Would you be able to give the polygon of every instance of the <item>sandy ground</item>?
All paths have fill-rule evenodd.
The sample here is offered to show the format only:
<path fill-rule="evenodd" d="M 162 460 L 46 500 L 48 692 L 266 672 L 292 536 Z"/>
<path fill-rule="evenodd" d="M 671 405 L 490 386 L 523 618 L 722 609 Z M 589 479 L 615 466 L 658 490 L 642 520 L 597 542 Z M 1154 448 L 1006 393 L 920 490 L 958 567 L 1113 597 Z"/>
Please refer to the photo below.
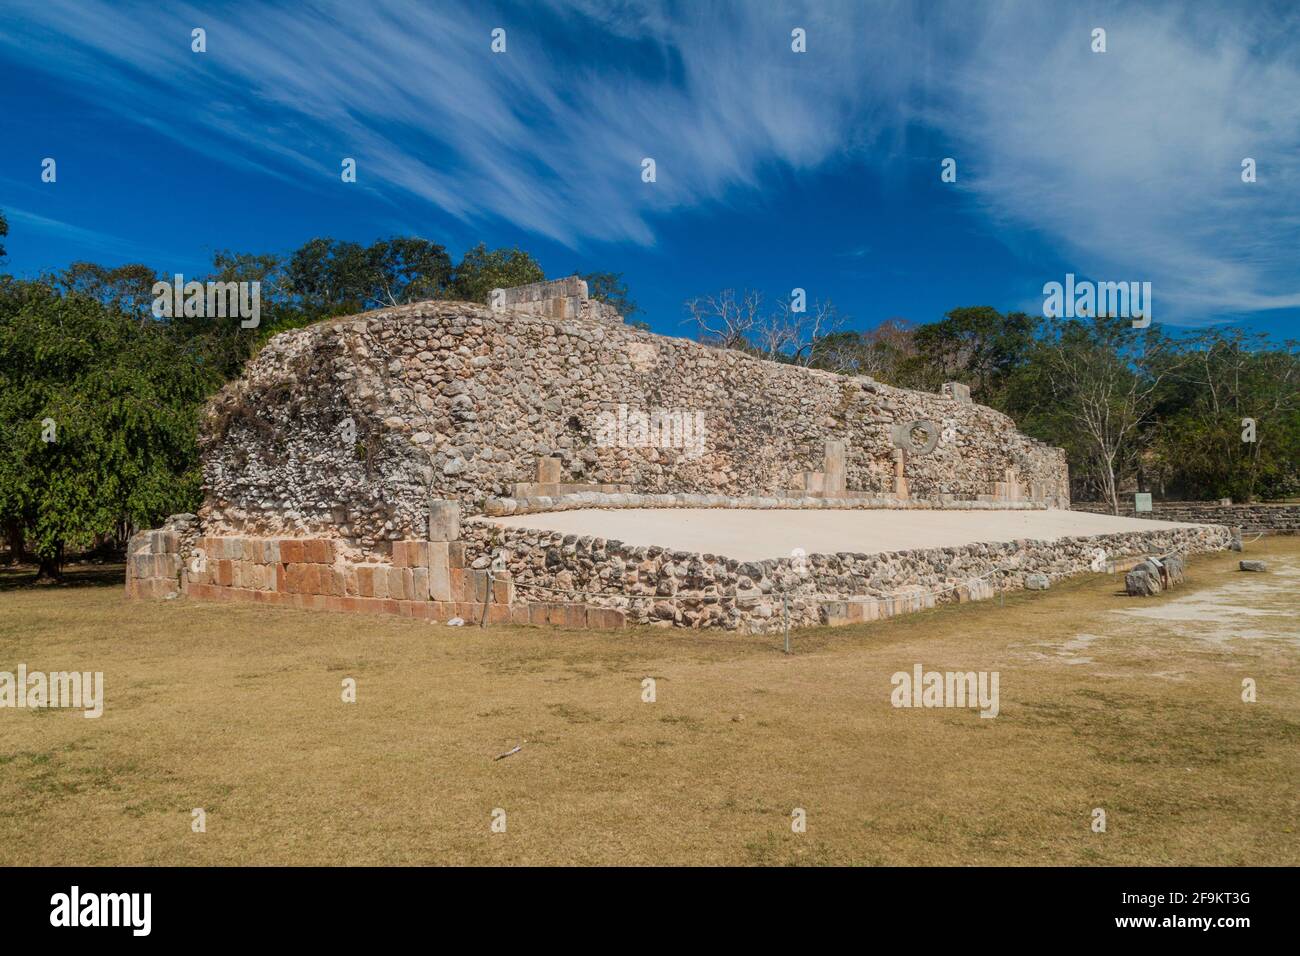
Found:
<path fill-rule="evenodd" d="M 592 509 L 486 519 L 500 525 L 532 528 L 620 540 L 633 545 L 655 545 L 684 551 L 718 554 L 741 560 L 758 560 L 788 556 L 795 547 L 809 554 L 847 552 L 871 554 L 895 550 L 958 546 L 975 542 L 1009 541 L 1022 538 L 1053 540 L 1063 537 L 1190 526 L 1183 523 L 1127 518 L 1059 510 L 1036 511 L 812 510 L 650 509 L 602 510 Z"/>

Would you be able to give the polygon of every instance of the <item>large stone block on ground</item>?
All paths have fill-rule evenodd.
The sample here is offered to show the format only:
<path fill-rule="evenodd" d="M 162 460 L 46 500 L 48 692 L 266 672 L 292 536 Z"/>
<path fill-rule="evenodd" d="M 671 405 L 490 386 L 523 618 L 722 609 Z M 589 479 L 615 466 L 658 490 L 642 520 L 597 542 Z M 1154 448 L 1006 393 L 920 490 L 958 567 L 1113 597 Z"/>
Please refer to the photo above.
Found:
<path fill-rule="evenodd" d="M 1160 571 L 1157 566 L 1148 561 L 1143 561 L 1126 574 L 1125 583 L 1126 593 L 1131 596 L 1154 596 L 1159 594 L 1163 591 Z"/>
<path fill-rule="evenodd" d="M 1185 582 L 1185 562 L 1183 556 L 1176 554 L 1172 554 L 1161 560 L 1162 576 L 1162 585 L 1167 589 L 1180 585 Z"/>

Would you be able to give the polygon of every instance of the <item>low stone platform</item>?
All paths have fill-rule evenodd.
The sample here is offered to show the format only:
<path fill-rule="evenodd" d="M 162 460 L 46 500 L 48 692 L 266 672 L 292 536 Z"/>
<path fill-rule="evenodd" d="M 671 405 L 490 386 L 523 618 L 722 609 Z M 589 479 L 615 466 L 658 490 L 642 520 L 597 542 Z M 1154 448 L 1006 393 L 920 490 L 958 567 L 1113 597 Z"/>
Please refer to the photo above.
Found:
<path fill-rule="evenodd" d="M 825 508 L 814 498 L 812 510 L 775 508 L 771 510 L 730 507 L 600 509 L 588 508 L 490 518 L 490 523 L 500 527 L 525 528 L 582 536 L 593 535 L 635 545 L 654 545 L 669 549 L 716 554 L 747 561 L 789 557 L 796 547 L 808 555 L 847 552 L 871 554 L 922 548 L 964 547 L 982 542 L 1051 541 L 1066 538 L 1202 527 L 1188 523 L 1141 520 L 1056 509 L 1025 503 L 998 508 L 955 510 L 924 502 L 925 507 Z"/>
<path fill-rule="evenodd" d="M 1049 510 L 948 511 L 675 509 L 577 511 L 461 521 L 455 502 L 432 502 L 426 539 L 395 540 L 383 549 L 363 551 L 341 538 L 201 534 L 196 521 L 179 521 L 132 538 L 127 581 L 128 597 L 239 601 L 302 609 L 395 614 L 419 619 L 604 629 L 636 624 L 769 632 L 791 627 L 868 622 L 945 603 L 989 599 L 1000 590 L 1024 588 L 1030 581 L 1109 569 L 1120 557 L 1226 549 L 1232 537 L 1226 527 L 1140 521 Z"/>
<path fill-rule="evenodd" d="M 517 593 L 612 608 L 624 612 L 629 624 L 722 628 L 762 632 L 801 626 L 869 621 L 945 603 L 987 599 L 1002 590 L 1024 589 L 1030 580 L 1055 580 L 1090 571 L 1111 571 L 1125 558 L 1152 554 L 1191 553 L 1228 548 L 1232 535 L 1222 526 L 1147 522 L 1053 510 L 946 511 L 942 510 L 633 510 L 574 511 L 469 520 L 462 531 L 472 550 L 503 555 Z"/>

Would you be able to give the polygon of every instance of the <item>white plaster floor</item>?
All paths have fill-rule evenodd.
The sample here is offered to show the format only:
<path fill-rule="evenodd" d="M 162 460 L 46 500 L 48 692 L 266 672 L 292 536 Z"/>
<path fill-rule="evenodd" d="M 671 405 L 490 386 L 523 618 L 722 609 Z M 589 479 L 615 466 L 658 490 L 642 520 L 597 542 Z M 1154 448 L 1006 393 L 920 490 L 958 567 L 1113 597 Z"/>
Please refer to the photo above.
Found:
<path fill-rule="evenodd" d="M 1192 524 L 1111 516 L 1060 510 L 1028 511 L 887 510 L 591 509 L 480 519 L 502 526 L 531 528 L 615 539 L 634 545 L 655 545 L 683 551 L 710 553 L 746 561 L 786 557 L 797 547 L 809 554 L 842 552 L 871 553 L 910 549 L 959 546 L 976 542 L 1001 542 L 1024 538 L 1053 540 L 1064 537 L 1188 527 Z"/>

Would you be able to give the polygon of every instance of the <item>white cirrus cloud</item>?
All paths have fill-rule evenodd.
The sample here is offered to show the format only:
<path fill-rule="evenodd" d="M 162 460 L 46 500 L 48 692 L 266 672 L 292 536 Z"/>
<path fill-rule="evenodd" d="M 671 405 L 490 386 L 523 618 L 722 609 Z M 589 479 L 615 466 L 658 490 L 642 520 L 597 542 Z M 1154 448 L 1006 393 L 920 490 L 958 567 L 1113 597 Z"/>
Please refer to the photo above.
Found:
<path fill-rule="evenodd" d="M 341 156 L 359 160 L 358 186 L 401 208 L 424 202 L 468 223 L 499 220 L 572 246 L 589 240 L 654 244 L 656 221 L 677 209 L 746 201 L 765 188 L 774 165 L 802 174 L 849 163 L 886 177 L 911 162 L 938 162 L 908 153 L 909 139 L 943 143 L 962 170 L 957 189 L 997 229 L 1032 235 L 1081 275 L 1153 281 L 1157 310 L 1180 321 L 1300 305 L 1300 283 L 1294 265 L 1300 208 L 1300 31 L 1296 14 L 1279 5 L 1106 5 L 843 2 L 705 4 L 563 0 L 493 7 L 479 3 L 241 4 L 227 10 L 44 0 L 11 5 L 0 54 L 55 75 L 95 104 L 227 161 L 325 191 L 337 182 Z M 208 30 L 208 54 L 191 54 L 188 34 L 195 25 Z M 1239 173 L 1245 155 L 1259 162 L 1259 182 L 1243 185 Z M 507 28 L 509 52 L 490 53 L 490 30 Z M 640 182 L 640 161 L 647 155 L 657 162 L 658 183 Z M 790 29 L 807 30 L 808 53 L 790 52 Z M 1089 50 L 1093 27 L 1107 29 L 1108 52 Z"/>

